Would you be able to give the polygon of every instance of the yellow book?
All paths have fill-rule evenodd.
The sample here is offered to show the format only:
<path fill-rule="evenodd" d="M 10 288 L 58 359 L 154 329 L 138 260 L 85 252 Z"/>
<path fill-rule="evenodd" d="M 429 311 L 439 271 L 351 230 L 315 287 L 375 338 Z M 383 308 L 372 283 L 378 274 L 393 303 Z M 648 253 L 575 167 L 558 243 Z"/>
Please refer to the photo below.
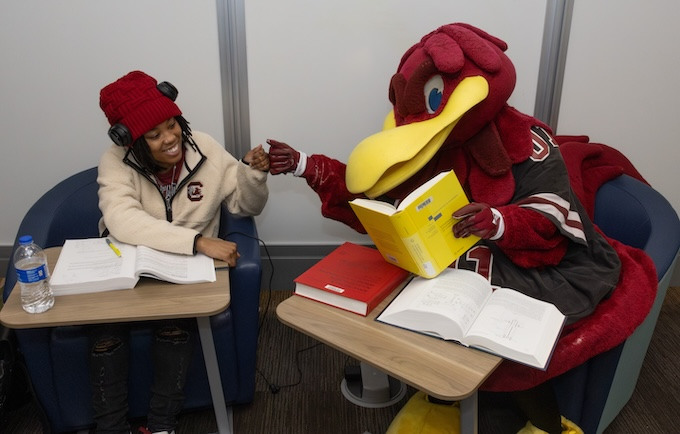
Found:
<path fill-rule="evenodd" d="M 459 220 L 453 218 L 452 214 L 469 202 L 454 172 L 448 171 L 441 173 L 422 185 L 411 193 L 396 207 L 383 201 L 360 198 L 352 200 L 350 205 L 385 260 L 418 275 L 428 278 L 435 277 L 467 250 L 479 241 L 479 237 L 455 238 L 451 227 Z"/>

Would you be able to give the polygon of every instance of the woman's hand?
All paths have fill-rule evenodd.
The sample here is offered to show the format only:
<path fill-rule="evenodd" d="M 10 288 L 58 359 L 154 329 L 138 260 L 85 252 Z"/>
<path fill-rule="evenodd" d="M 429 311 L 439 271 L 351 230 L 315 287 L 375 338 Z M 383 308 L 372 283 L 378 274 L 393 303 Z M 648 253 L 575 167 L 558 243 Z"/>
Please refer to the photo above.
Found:
<path fill-rule="evenodd" d="M 247 163 L 253 168 L 262 171 L 269 171 L 270 165 L 269 156 L 263 149 L 262 145 L 259 145 L 254 148 L 248 151 L 244 157 L 243 160 Z"/>
<path fill-rule="evenodd" d="M 205 236 L 198 238 L 196 244 L 196 250 L 214 259 L 221 260 L 227 263 L 231 267 L 235 267 L 237 259 L 241 256 L 238 252 L 236 243 L 218 238 L 206 237 Z"/>

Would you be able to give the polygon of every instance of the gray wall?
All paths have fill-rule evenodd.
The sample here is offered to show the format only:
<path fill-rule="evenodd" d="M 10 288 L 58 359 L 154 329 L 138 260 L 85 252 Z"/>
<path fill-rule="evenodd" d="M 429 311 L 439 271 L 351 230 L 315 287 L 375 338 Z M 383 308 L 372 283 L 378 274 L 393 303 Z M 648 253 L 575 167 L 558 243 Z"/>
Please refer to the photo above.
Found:
<path fill-rule="evenodd" d="M 680 57 L 677 46 L 677 21 L 680 16 L 680 2 L 668 0 L 634 1 L 575 1 L 558 126 L 558 132 L 565 134 L 573 133 L 589 135 L 593 141 L 608 144 L 623 152 L 649 182 L 671 202 L 676 210 L 680 210 L 680 177 L 678 169 L 680 162 L 680 147 L 677 143 L 680 132 L 678 102 L 680 98 L 680 84 L 677 79 L 680 68 Z"/>

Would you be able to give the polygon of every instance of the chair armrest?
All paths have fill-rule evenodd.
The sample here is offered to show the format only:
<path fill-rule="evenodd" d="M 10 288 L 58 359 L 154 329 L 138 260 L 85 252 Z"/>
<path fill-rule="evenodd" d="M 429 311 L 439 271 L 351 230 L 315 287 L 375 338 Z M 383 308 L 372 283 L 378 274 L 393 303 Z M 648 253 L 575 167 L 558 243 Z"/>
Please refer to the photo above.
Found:
<path fill-rule="evenodd" d="M 233 318 L 234 334 L 239 370 L 240 391 L 247 394 L 241 399 L 245 402 L 251 401 L 254 389 L 257 343 L 259 328 L 259 310 L 261 279 L 262 271 L 259 244 L 255 222 L 253 217 L 236 216 L 229 213 L 223 205 L 218 237 L 235 242 L 240 256 L 235 267 L 230 268 L 230 289 L 231 301 L 229 310 Z"/>
<path fill-rule="evenodd" d="M 680 224 L 677 214 L 668 201 L 658 192 L 648 185 L 627 175 L 622 175 L 602 185 L 597 192 L 594 221 L 607 235 L 624 243 L 644 250 L 651 258 L 656 266 L 659 281 L 664 276 L 671 265 L 680 246 Z"/>
<path fill-rule="evenodd" d="M 252 296 L 255 291 L 259 303 L 259 294 L 261 274 L 261 262 L 258 235 L 253 217 L 247 216 L 237 216 L 229 213 L 223 204 L 220 221 L 218 237 L 235 242 L 240 256 L 235 267 L 230 268 L 230 279 L 232 303 L 238 303 L 238 299 L 243 296 Z M 240 294 L 245 290 L 248 294 Z"/>

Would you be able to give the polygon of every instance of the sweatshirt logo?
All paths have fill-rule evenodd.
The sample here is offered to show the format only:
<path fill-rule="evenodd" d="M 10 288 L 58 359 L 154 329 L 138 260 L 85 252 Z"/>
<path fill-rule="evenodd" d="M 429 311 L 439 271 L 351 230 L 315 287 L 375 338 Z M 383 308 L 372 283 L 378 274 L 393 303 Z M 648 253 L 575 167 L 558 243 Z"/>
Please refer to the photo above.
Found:
<path fill-rule="evenodd" d="M 199 201 L 203 199 L 202 188 L 203 186 L 201 182 L 196 181 L 188 184 L 187 189 L 187 195 L 189 200 L 194 201 Z"/>

